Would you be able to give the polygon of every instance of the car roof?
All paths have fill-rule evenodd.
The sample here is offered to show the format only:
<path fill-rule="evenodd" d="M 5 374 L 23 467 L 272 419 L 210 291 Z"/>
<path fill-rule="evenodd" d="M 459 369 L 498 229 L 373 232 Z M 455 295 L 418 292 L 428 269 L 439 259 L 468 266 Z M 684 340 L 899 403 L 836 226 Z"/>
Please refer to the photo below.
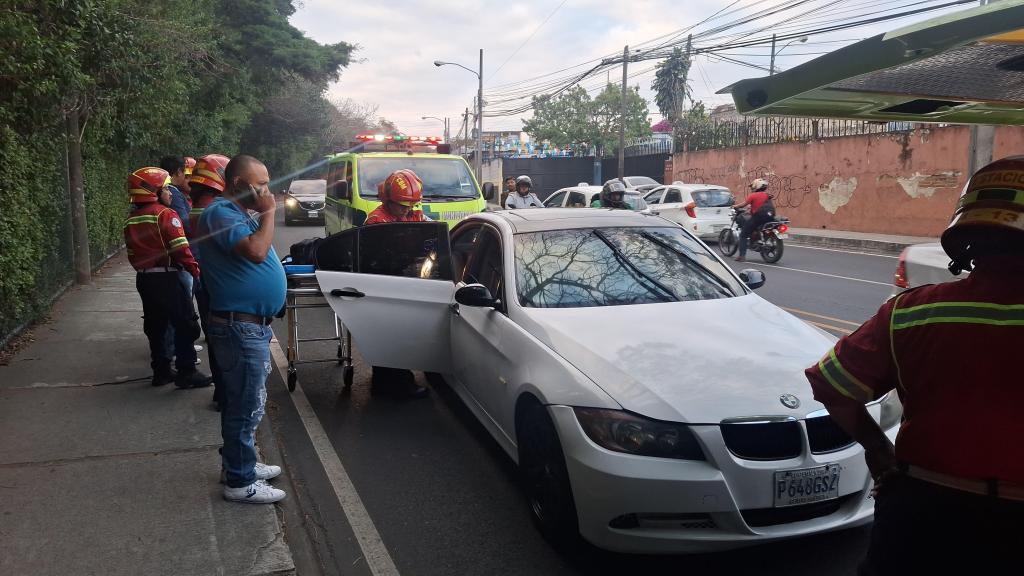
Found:
<path fill-rule="evenodd" d="M 389 152 L 346 152 L 335 154 L 330 157 L 331 160 L 338 159 L 345 157 L 372 158 L 407 158 L 411 157 L 419 159 L 425 158 L 434 159 L 451 159 L 462 160 L 461 156 L 446 154 L 440 154 L 428 152 L 415 152 L 411 154 L 407 152 L 397 151 L 391 151 Z"/>
<path fill-rule="evenodd" d="M 496 218 L 508 224 L 514 233 L 569 229 L 613 227 L 657 227 L 672 226 L 672 223 L 657 216 L 643 214 L 629 210 L 622 210 L 587 208 L 545 208 L 543 209 L 521 209 L 479 213 L 468 216 L 466 220 L 490 220 Z"/>

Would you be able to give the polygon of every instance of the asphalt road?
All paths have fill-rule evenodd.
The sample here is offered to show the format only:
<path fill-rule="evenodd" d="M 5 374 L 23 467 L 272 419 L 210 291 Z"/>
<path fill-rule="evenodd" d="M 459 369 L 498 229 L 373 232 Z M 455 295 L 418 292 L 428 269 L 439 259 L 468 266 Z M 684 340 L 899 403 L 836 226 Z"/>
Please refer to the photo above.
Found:
<path fill-rule="evenodd" d="M 638 556 L 615 554 L 588 548 L 567 555 L 552 550 L 532 527 L 525 497 L 516 485 L 514 465 L 452 392 L 442 382 L 432 382 L 433 394 L 425 400 L 400 400 L 370 395 L 369 368 L 362 365 L 357 350 L 355 380 L 350 391 L 342 387 L 342 370 L 333 362 L 299 366 L 299 385 L 325 438 L 320 451 L 337 458 L 373 528 L 368 532 L 366 518 L 348 521 L 336 493 L 338 471 L 327 474 L 300 418 L 295 394 L 289 394 L 277 370 L 270 381 L 268 409 L 280 449 L 292 475 L 282 512 L 300 573 L 371 574 L 362 551 L 377 533 L 398 573 L 421 575 L 480 574 L 677 574 L 692 570 L 711 570 L 719 574 L 853 574 L 867 544 L 869 529 L 862 528 L 720 554 L 689 556 Z M 768 281 L 758 294 L 838 336 L 870 317 L 889 293 L 895 258 L 787 246 L 781 265 L 767 266 L 756 259 L 735 267 L 763 269 Z M 322 226 L 284 227 L 280 217 L 274 245 L 282 256 L 298 240 L 324 234 Z M 302 337 L 331 335 L 330 316 L 325 310 L 302 311 Z M 334 358 L 334 343 L 313 343 L 301 349 L 306 358 Z M 283 343 L 286 329 L 282 323 L 273 326 Z M 353 495 L 345 491 L 351 509 Z"/>

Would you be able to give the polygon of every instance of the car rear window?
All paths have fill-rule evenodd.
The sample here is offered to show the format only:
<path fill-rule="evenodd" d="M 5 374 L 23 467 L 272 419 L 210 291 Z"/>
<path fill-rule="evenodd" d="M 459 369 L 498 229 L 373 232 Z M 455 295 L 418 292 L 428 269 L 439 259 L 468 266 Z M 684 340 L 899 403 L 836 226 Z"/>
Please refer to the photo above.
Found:
<path fill-rule="evenodd" d="M 705 247 L 677 227 L 622 227 L 590 229 L 554 230 L 515 235 L 515 256 L 517 291 L 521 306 L 537 308 L 564 308 L 605 306 L 727 298 L 746 293 L 742 285 Z"/>
<path fill-rule="evenodd" d="M 721 189 L 694 190 L 691 194 L 697 207 L 707 208 L 718 207 L 726 207 L 734 204 L 734 198 L 732 194 L 729 190 Z"/>

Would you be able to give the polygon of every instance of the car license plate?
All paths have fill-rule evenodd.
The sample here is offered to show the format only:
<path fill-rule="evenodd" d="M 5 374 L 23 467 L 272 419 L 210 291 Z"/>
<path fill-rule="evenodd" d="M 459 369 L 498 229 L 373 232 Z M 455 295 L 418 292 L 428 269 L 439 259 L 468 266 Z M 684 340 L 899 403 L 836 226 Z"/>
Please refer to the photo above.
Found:
<path fill-rule="evenodd" d="M 774 507 L 780 507 L 794 506 L 838 498 L 840 467 L 837 463 L 826 466 L 808 469 L 778 471 L 774 473 Z"/>
<path fill-rule="evenodd" d="M 308 217 L 313 218 L 314 218 L 318 217 L 319 211 L 313 210 L 315 211 L 308 211 Z"/>

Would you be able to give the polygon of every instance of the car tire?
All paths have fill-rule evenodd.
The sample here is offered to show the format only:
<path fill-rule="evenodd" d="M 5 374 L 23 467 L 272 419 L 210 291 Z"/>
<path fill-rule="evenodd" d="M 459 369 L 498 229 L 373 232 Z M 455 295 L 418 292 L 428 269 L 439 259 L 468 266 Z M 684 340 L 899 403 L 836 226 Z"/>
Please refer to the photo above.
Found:
<path fill-rule="evenodd" d="M 519 446 L 519 468 L 521 480 L 529 500 L 531 516 L 534 524 L 548 542 L 559 549 L 566 549 L 578 544 L 580 540 L 577 515 L 564 455 L 555 427 L 545 407 L 538 404 L 526 408 L 520 420 L 518 432 Z"/>
<path fill-rule="evenodd" d="M 761 251 L 760 251 L 762 259 L 767 263 L 772 264 L 777 263 L 782 257 L 784 250 L 784 245 L 783 240 L 777 238 L 773 235 L 767 235 L 767 238 L 763 241 Z"/>
<path fill-rule="evenodd" d="M 738 244 L 736 236 L 732 228 L 726 228 L 721 231 L 718 238 L 718 247 L 720 252 L 725 256 L 732 256 L 738 249 Z"/>

